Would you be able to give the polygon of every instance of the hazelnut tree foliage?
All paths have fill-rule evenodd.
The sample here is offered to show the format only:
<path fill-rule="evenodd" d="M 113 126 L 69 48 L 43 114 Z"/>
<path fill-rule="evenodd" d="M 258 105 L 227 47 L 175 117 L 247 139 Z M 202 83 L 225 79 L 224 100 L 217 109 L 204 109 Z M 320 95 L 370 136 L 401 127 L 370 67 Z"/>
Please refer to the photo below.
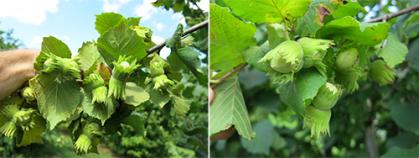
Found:
<path fill-rule="evenodd" d="M 212 155 L 248 156 L 252 154 L 260 154 L 269 156 L 302 157 L 366 155 L 375 157 L 387 150 L 379 150 L 383 145 L 376 142 L 380 133 L 376 131 L 377 121 L 390 121 L 387 102 L 389 98 L 382 98 L 385 94 L 379 89 L 392 89 L 391 87 L 405 82 L 418 76 L 416 71 L 406 68 L 405 58 L 409 51 L 406 45 L 410 39 L 416 37 L 418 31 L 412 29 L 417 23 L 417 13 L 390 20 L 370 23 L 363 19 L 368 12 L 364 9 L 363 5 L 375 6 L 373 2 L 363 2 L 339 0 L 240 0 L 215 0 L 210 6 L 210 51 L 210 62 L 211 82 L 216 94 L 210 109 L 210 135 L 215 135 L 234 126 L 239 136 L 225 140 L 217 141 L 212 144 Z M 414 5 L 407 2 L 399 3 L 397 7 L 402 8 Z M 394 90 L 400 100 L 404 104 L 404 94 Z M 365 114 L 369 117 L 359 118 L 357 113 Z M 397 126 L 404 130 L 403 126 L 406 122 L 400 124 L 396 121 Z M 398 31 L 410 28 L 413 33 Z M 374 110 L 368 109 L 371 104 L 376 104 Z M 412 58 L 414 65 L 419 62 Z M 396 115 L 393 120 L 401 120 Z M 393 4 L 389 2 L 385 8 Z M 372 136 L 365 136 L 373 132 Z M 411 33 L 406 35 L 401 33 Z M 404 75 L 401 71 L 406 71 Z"/>
<path fill-rule="evenodd" d="M 6 50 L 15 48 L 19 46 L 20 46 L 20 41 L 17 39 L 13 38 L 12 34 L 13 32 L 9 30 L 9 31 L 0 30 L 0 50 Z"/>
<path fill-rule="evenodd" d="M 73 56 L 67 45 L 57 38 L 50 36 L 43 39 L 41 51 L 34 64 L 37 75 L 30 80 L 28 85 L 1 102 L 0 111 L 0 134 L 4 137 L 12 138 L 15 146 L 25 148 L 29 148 L 36 144 L 41 144 L 50 139 L 52 131 L 62 131 L 71 137 L 74 150 L 77 154 L 98 153 L 98 144 L 103 144 L 118 154 L 139 157 L 196 157 L 206 155 L 206 114 L 206 72 L 199 55 L 206 51 L 205 45 L 196 46 L 196 41 L 206 40 L 207 36 L 193 36 L 182 40 L 183 26 L 179 25 L 172 38 L 168 40 L 167 45 L 172 51 L 167 60 L 159 56 L 159 50 L 152 52 L 147 51 L 156 45 L 151 41 L 152 33 L 150 29 L 140 25 L 140 17 L 131 17 L 127 18 L 115 13 L 103 13 L 96 16 L 95 27 L 100 36 L 97 40 L 85 42 L 79 50 L 77 55 Z M 192 118 L 195 122 L 188 121 Z"/>

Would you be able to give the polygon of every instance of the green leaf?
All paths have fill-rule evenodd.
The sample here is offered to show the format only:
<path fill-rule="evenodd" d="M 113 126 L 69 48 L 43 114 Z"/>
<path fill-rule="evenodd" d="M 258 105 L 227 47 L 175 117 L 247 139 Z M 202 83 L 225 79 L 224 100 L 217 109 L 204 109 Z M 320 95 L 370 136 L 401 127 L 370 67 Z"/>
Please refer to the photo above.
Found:
<path fill-rule="evenodd" d="M 126 93 L 126 97 L 124 101 L 126 103 L 134 106 L 138 106 L 147 101 L 150 99 L 150 95 L 141 87 L 132 82 L 127 82 L 126 85 L 126 90 L 125 88 Z"/>
<path fill-rule="evenodd" d="M 390 24 L 384 22 L 376 23 L 362 23 L 358 22 L 355 18 L 348 16 L 341 18 L 331 21 L 325 25 L 319 30 L 318 29 L 317 35 L 322 38 L 338 40 L 342 40 L 346 39 L 364 45 L 369 45 L 373 46 L 377 44 L 382 42 L 387 36 L 388 32 L 390 28 Z"/>
<path fill-rule="evenodd" d="M 311 2 L 311 0 L 239 0 L 241 1 L 233 0 L 223 0 L 233 11 L 237 15 L 247 20 L 257 23 L 275 23 L 280 22 L 284 19 L 290 19 L 303 16 Z"/>
<path fill-rule="evenodd" d="M 128 25 L 131 26 L 138 26 L 140 22 L 141 18 L 142 17 L 130 17 L 126 19 Z"/>
<path fill-rule="evenodd" d="M 395 146 L 405 148 L 411 148 L 417 145 L 417 142 L 419 142 L 419 136 L 413 133 L 407 131 L 405 132 L 401 132 L 400 130 L 396 136 L 389 138 L 387 142 L 386 143 L 386 147 L 393 147 Z"/>
<path fill-rule="evenodd" d="M 272 125 L 279 128 L 296 129 L 300 123 L 298 119 L 295 118 L 296 114 L 291 108 L 286 108 L 288 109 L 283 110 L 276 114 L 270 114 L 269 113 L 268 118 Z"/>
<path fill-rule="evenodd" d="M 288 37 L 287 36 L 286 29 L 284 25 L 276 24 L 271 24 L 266 26 L 267 30 L 268 39 L 269 43 L 269 47 L 272 49 L 279 45 L 281 43 L 287 40 Z"/>
<path fill-rule="evenodd" d="M 385 153 L 380 157 L 383 158 L 406 158 L 417 157 L 419 154 L 419 145 L 417 145 L 413 148 L 408 148 L 392 147 Z"/>
<path fill-rule="evenodd" d="M 198 52 L 194 49 L 191 47 L 186 47 L 176 50 L 179 52 L 176 52 L 185 65 L 193 72 L 196 71 L 194 72 L 198 73 L 196 72 L 200 70 L 195 70 L 200 67 L 201 67 L 201 63 L 199 57 L 199 52 Z M 202 73 L 202 69 L 201 72 L 199 73 Z"/>
<path fill-rule="evenodd" d="M 150 97 L 150 99 L 151 103 L 152 103 L 159 106 L 161 108 L 163 108 L 170 100 L 170 96 L 159 91 L 154 89 L 151 86 L 145 90 L 149 93 Z"/>
<path fill-rule="evenodd" d="M 183 32 L 183 26 L 182 24 L 178 24 L 178 25 L 175 31 L 170 39 L 166 40 L 166 46 L 169 48 L 174 49 L 179 47 L 180 46 Z"/>
<path fill-rule="evenodd" d="M 235 128 L 241 136 L 249 140 L 251 140 L 255 135 L 252 130 L 248 114 L 242 93 L 239 82 L 237 77 L 233 77 L 224 81 L 222 84 L 218 85 L 215 91 L 216 96 L 210 108 L 210 135 L 212 135 L 227 129 L 234 125 Z"/>
<path fill-rule="evenodd" d="M 95 27 L 99 34 L 103 35 L 103 34 L 111 28 L 117 25 L 126 19 L 121 15 L 116 13 L 101 13 L 103 14 L 96 15 Z"/>
<path fill-rule="evenodd" d="M 302 71 L 297 74 L 294 81 L 287 84 L 279 88 L 280 98 L 282 102 L 293 108 L 294 111 L 303 116 L 305 106 L 311 103 L 312 100 L 316 95 L 321 86 L 323 86 L 326 82 L 326 78 L 316 71 L 312 69 L 310 70 Z"/>
<path fill-rule="evenodd" d="M 70 58 L 71 56 L 71 52 L 69 48 L 65 43 L 58 39 L 52 36 L 48 36 L 50 37 L 44 37 L 43 40 L 41 49 L 41 53 L 48 53 L 53 54 L 60 57 L 65 58 Z"/>
<path fill-rule="evenodd" d="M 274 135 L 272 147 L 275 150 L 279 150 L 285 147 L 286 147 L 287 143 L 286 139 L 282 137 L 281 136 L 278 132 L 275 132 Z"/>
<path fill-rule="evenodd" d="M 406 60 L 410 62 L 409 63 L 410 67 L 414 68 L 415 70 L 419 72 L 419 53 L 416 52 L 419 52 L 419 38 L 417 38 L 413 41 L 411 41 L 411 44 L 409 46 L 409 52 L 408 52 Z"/>
<path fill-rule="evenodd" d="M 214 4 L 210 4 L 210 10 L 211 14 L 210 18 L 211 22 L 210 25 L 211 29 L 210 38 L 211 42 L 210 45 L 211 53 L 210 58 L 211 62 L 210 67 L 212 71 L 217 71 L 221 74 L 225 73 L 244 62 L 242 54 L 243 51 L 250 46 L 255 45 L 255 40 L 253 37 L 256 31 L 255 26 L 243 22 L 236 18 L 224 8 Z"/>
<path fill-rule="evenodd" d="M 383 48 L 378 52 L 378 56 L 382 57 L 387 64 L 389 66 L 393 68 L 397 65 L 401 63 L 405 60 L 406 55 L 408 52 L 408 50 L 405 44 L 401 43 L 396 36 L 397 35 L 391 34 L 390 34 L 387 39 Z"/>
<path fill-rule="evenodd" d="M 251 153 L 258 154 L 262 154 L 269 155 L 270 148 L 273 144 L 275 131 L 271 123 L 267 120 L 261 120 L 263 121 L 259 121 L 254 127 L 254 130 L 256 134 L 256 137 L 252 140 L 247 140 L 243 138 L 241 138 L 241 143 L 245 149 Z"/>
<path fill-rule="evenodd" d="M 243 54 L 245 61 L 249 64 L 262 71 L 267 72 L 269 68 L 269 64 L 268 64 L 265 62 L 259 62 L 265 55 L 269 50 L 270 50 L 269 45 L 266 41 L 262 46 L 253 46 L 243 52 Z"/>
<path fill-rule="evenodd" d="M 37 115 L 34 119 L 34 127 L 33 127 L 27 131 L 24 131 L 22 136 L 17 145 L 18 147 L 23 146 L 29 145 L 33 143 L 43 143 L 42 136 L 42 135 L 46 128 L 45 123 L 45 122 L 41 116 Z"/>
<path fill-rule="evenodd" d="M 56 55 L 56 56 L 64 58 L 70 58 L 71 56 L 71 52 L 67 45 L 58 39 L 52 36 L 48 36 L 50 37 L 44 37 L 42 42 L 42 46 L 40 54 L 38 55 L 34 64 L 34 68 L 37 70 L 41 70 L 43 67 L 44 62 L 48 59 L 50 54 Z"/>
<path fill-rule="evenodd" d="M 419 12 L 418 14 L 417 12 L 412 15 L 405 21 L 403 25 L 403 29 L 406 34 L 406 35 L 408 38 L 412 38 L 416 37 L 419 33 Z"/>
<path fill-rule="evenodd" d="M 102 123 L 103 126 L 108 118 L 109 119 L 114 112 L 118 104 L 116 100 L 114 98 L 108 97 L 105 101 L 105 103 L 92 103 L 92 92 L 91 94 L 92 89 L 88 88 L 87 87 L 84 91 L 84 97 L 82 103 L 82 107 L 84 112 L 91 117 L 99 119 Z"/>
<path fill-rule="evenodd" d="M 418 112 L 419 114 L 419 106 L 413 104 L 409 104 L 401 102 L 400 98 L 396 97 L 393 98 L 395 99 L 390 100 L 389 104 L 390 108 L 390 114 L 392 118 L 398 126 L 399 127 L 407 131 L 413 132 L 414 133 L 418 135 L 419 133 L 419 124 L 415 121 L 419 119 Z"/>
<path fill-rule="evenodd" d="M 170 61 L 171 66 L 177 69 L 184 69 L 190 71 L 191 71 L 201 84 L 205 85 L 207 82 L 207 77 L 202 69 L 200 69 L 201 65 L 201 62 L 199 58 L 199 54 L 196 50 L 191 47 L 186 47 L 179 49 L 176 51 L 171 53 L 169 57 L 168 58 L 169 63 Z"/>
<path fill-rule="evenodd" d="M 98 52 L 96 44 L 92 42 L 84 42 L 82 46 L 78 51 L 77 60 L 79 64 L 81 70 L 86 71 L 90 69 L 94 66 L 95 66 L 98 61 L 100 57 L 100 53 Z"/>
<path fill-rule="evenodd" d="M 341 18 L 347 16 L 354 16 L 361 12 L 367 13 L 363 7 L 357 2 L 349 2 L 339 7 L 334 11 L 333 11 L 331 15 L 336 19 Z"/>
<path fill-rule="evenodd" d="M 333 1 L 325 0 L 313 0 L 313 1 L 310 5 L 306 13 L 300 18 L 297 21 L 296 31 L 299 35 L 304 36 L 314 37 L 315 36 L 317 31 L 324 25 L 325 17 L 330 14 L 330 10 L 332 10 L 335 6 L 335 4 L 333 4 Z"/>
<path fill-rule="evenodd" d="M 146 52 L 144 40 L 139 36 L 138 36 L 136 32 L 132 30 L 124 23 L 119 23 L 118 25 L 110 29 L 106 33 L 99 37 L 97 45 L 98 49 L 105 61 L 109 65 L 113 65 L 112 62 L 118 60 L 119 56 L 124 55 L 130 57 L 132 57 L 138 61 L 139 61 L 146 56 Z"/>
<path fill-rule="evenodd" d="M 144 123 L 145 125 L 144 120 L 147 120 L 146 115 L 144 115 L 135 111 L 129 115 L 129 116 L 124 119 L 123 123 L 132 127 L 133 127 L 136 133 L 143 133 L 145 130 Z"/>
<path fill-rule="evenodd" d="M 53 129 L 59 123 L 71 117 L 75 112 L 77 108 L 81 104 L 83 95 L 80 88 L 75 80 L 60 80 L 57 75 L 40 74 L 34 78 L 30 82 L 31 86 L 34 90 L 38 103 L 38 108 L 42 116 L 48 121 L 49 125 L 49 129 Z"/>
<path fill-rule="evenodd" d="M 176 112 L 176 114 L 181 115 L 187 115 L 185 114 L 189 111 L 191 102 L 190 100 L 187 100 L 184 98 L 176 96 L 172 96 L 172 101 L 174 105 L 174 108 Z"/>

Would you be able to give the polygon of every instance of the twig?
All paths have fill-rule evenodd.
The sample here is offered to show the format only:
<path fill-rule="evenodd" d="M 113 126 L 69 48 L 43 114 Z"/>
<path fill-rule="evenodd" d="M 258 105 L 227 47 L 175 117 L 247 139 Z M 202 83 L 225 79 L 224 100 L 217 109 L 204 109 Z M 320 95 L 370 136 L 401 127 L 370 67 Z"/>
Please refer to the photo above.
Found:
<path fill-rule="evenodd" d="M 217 80 L 217 82 L 212 85 L 211 86 L 212 90 L 213 89 L 225 80 L 229 78 L 231 76 L 235 74 L 245 67 L 246 65 L 247 64 L 242 64 L 238 66 L 237 67 L 230 71 L 226 74 Z"/>
<path fill-rule="evenodd" d="M 388 14 L 378 18 L 371 19 L 367 21 L 369 23 L 373 22 L 386 21 L 395 17 L 415 11 L 419 10 L 419 5 L 415 5 L 415 6 L 410 7 L 399 11 L 394 13 Z"/>
<path fill-rule="evenodd" d="M 185 36 L 191 33 L 208 26 L 208 20 L 204 21 L 200 23 L 189 28 L 183 32 L 182 36 Z M 164 42 L 159 44 L 151 48 L 147 51 L 147 53 L 151 53 L 155 51 L 157 51 L 161 49 L 166 45 L 166 41 Z"/>
<path fill-rule="evenodd" d="M 378 156 L 377 146 L 375 142 L 376 142 L 376 137 L 375 133 L 376 131 L 374 126 L 372 122 L 371 125 L 368 127 L 367 128 L 365 132 L 365 138 L 366 146 L 368 153 L 369 157 L 372 158 L 377 158 Z"/>
<path fill-rule="evenodd" d="M 200 15 L 205 16 L 205 14 L 204 14 L 202 9 L 199 7 L 197 3 L 193 1 L 188 1 L 191 3 L 196 7 L 197 7 L 197 8 L 200 12 L 199 11 Z"/>
<path fill-rule="evenodd" d="M 204 21 L 196 25 L 195 25 L 188 29 L 183 32 L 182 36 L 185 36 L 193 32 L 195 32 L 195 31 L 208 26 L 208 20 L 207 20 L 205 21 Z"/>

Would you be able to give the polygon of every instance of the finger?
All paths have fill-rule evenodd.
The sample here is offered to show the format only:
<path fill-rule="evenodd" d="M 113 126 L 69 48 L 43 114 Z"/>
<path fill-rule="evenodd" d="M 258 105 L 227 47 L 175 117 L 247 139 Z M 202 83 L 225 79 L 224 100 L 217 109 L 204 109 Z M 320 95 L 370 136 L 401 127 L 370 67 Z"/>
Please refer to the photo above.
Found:
<path fill-rule="evenodd" d="M 211 88 L 209 88 L 208 91 L 209 97 L 209 99 L 210 105 L 214 99 L 215 95 L 215 93 L 213 89 Z"/>

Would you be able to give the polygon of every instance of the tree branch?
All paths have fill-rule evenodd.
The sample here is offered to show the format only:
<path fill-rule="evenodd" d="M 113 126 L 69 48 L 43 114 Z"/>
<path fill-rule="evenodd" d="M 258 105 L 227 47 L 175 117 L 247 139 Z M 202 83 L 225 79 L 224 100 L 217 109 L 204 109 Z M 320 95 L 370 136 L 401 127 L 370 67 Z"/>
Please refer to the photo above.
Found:
<path fill-rule="evenodd" d="M 202 9 L 200 8 L 196 2 L 192 1 L 187 1 L 191 3 L 196 7 L 197 7 L 197 8 L 200 12 L 199 13 L 203 16 L 205 16 L 205 14 L 204 14 Z"/>
<path fill-rule="evenodd" d="M 378 156 L 377 146 L 376 141 L 376 136 L 375 134 L 376 130 L 372 122 L 371 125 L 367 127 L 367 128 L 365 132 L 365 138 L 366 146 L 368 153 L 369 157 L 372 158 L 377 158 Z"/>
<path fill-rule="evenodd" d="M 367 21 L 368 23 L 375 22 L 386 21 L 388 20 L 399 16 L 405 14 L 415 11 L 419 10 L 419 5 L 417 5 L 401 10 L 397 12 L 385 15 L 382 17 L 371 19 Z"/>
<path fill-rule="evenodd" d="M 208 26 L 208 20 L 204 21 L 200 23 L 189 28 L 183 32 L 182 37 L 183 37 L 198 30 Z M 166 42 L 162 42 L 164 43 L 161 43 L 151 48 L 147 51 L 147 53 L 151 53 L 155 51 L 157 51 L 163 48 L 166 44 Z"/>
<path fill-rule="evenodd" d="M 246 65 L 247 64 L 242 64 L 236 67 L 232 70 L 230 71 L 226 74 L 217 80 L 217 82 L 212 85 L 211 86 L 212 90 L 213 89 L 225 80 L 229 78 L 231 76 L 235 74 L 245 67 Z"/>

